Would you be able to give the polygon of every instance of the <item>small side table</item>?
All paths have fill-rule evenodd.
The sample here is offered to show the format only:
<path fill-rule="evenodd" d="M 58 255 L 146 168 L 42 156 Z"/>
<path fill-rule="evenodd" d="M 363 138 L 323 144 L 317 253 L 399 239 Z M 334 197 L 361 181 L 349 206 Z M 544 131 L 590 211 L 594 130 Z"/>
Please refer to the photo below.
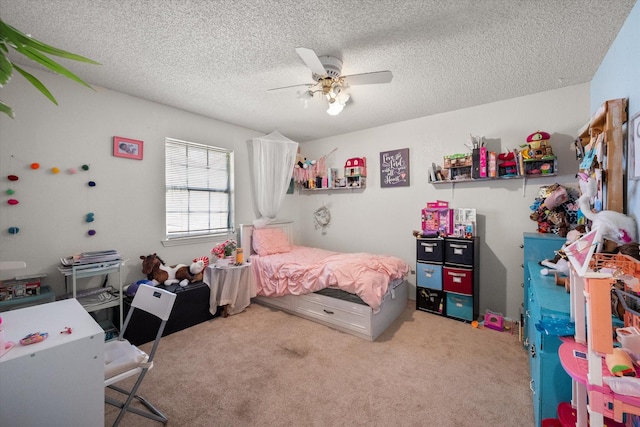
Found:
<path fill-rule="evenodd" d="M 205 269 L 203 280 L 210 288 L 210 312 L 214 314 L 218 306 L 224 306 L 223 317 L 239 313 L 249 306 L 252 298 L 256 296 L 256 286 L 250 263 L 245 263 L 241 265 L 221 268 L 214 266 L 210 266 Z"/>

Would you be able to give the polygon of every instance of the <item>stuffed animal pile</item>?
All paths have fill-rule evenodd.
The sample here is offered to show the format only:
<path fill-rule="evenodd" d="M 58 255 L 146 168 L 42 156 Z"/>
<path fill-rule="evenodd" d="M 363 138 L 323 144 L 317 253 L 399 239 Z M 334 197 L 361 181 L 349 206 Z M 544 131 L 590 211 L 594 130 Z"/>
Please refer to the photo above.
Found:
<path fill-rule="evenodd" d="M 577 214 L 578 208 L 575 202 L 577 198 L 577 193 L 575 189 L 568 188 L 556 183 L 550 186 L 542 187 L 537 197 L 530 208 L 534 211 L 530 214 L 530 219 L 538 223 L 537 231 L 543 233 L 555 233 L 562 237 L 566 237 L 570 229 L 577 225 Z"/>
<path fill-rule="evenodd" d="M 144 256 L 140 256 L 142 263 L 142 272 L 147 276 L 147 280 L 151 285 L 155 286 L 159 284 L 163 284 L 168 285 L 178 283 L 183 287 L 192 282 L 198 281 L 202 281 L 204 271 L 209 263 L 209 258 L 205 256 L 193 259 L 191 265 L 182 264 L 178 264 L 174 266 L 167 266 L 161 258 L 154 254 Z"/>

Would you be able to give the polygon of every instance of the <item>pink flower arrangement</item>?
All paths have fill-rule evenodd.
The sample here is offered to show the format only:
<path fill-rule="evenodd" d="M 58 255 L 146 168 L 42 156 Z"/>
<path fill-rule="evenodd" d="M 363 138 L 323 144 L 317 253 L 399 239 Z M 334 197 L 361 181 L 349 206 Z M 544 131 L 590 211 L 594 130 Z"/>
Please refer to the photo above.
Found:
<path fill-rule="evenodd" d="M 226 241 L 219 244 L 212 248 L 211 253 L 214 257 L 221 258 L 231 256 L 237 247 L 237 241 L 230 239 L 226 240 Z"/>

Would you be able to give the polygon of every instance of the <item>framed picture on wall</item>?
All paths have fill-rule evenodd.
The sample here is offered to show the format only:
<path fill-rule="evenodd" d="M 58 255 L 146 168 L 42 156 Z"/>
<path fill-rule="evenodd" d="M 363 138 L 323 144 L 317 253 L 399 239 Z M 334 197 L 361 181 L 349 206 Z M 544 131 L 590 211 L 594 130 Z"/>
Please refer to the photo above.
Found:
<path fill-rule="evenodd" d="M 640 179 L 640 112 L 638 112 L 629 120 L 628 125 L 628 178 L 636 180 Z"/>
<path fill-rule="evenodd" d="M 409 155 L 409 148 L 404 148 L 380 153 L 380 165 L 381 187 L 392 187 L 409 186 L 410 184 Z"/>
<path fill-rule="evenodd" d="M 143 158 L 143 141 L 114 136 L 113 139 L 113 155 L 117 157 L 121 157 L 133 159 L 142 160 Z"/>

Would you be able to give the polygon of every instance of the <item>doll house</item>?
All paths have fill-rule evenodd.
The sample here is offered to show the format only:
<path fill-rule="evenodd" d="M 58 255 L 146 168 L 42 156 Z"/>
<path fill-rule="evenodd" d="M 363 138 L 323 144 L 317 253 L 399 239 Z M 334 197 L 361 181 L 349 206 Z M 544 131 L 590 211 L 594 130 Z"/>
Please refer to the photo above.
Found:
<path fill-rule="evenodd" d="M 361 157 L 359 158 L 352 158 L 348 159 L 345 163 L 344 172 L 344 176 L 346 180 L 346 187 L 365 187 L 366 171 L 366 157 Z"/>

